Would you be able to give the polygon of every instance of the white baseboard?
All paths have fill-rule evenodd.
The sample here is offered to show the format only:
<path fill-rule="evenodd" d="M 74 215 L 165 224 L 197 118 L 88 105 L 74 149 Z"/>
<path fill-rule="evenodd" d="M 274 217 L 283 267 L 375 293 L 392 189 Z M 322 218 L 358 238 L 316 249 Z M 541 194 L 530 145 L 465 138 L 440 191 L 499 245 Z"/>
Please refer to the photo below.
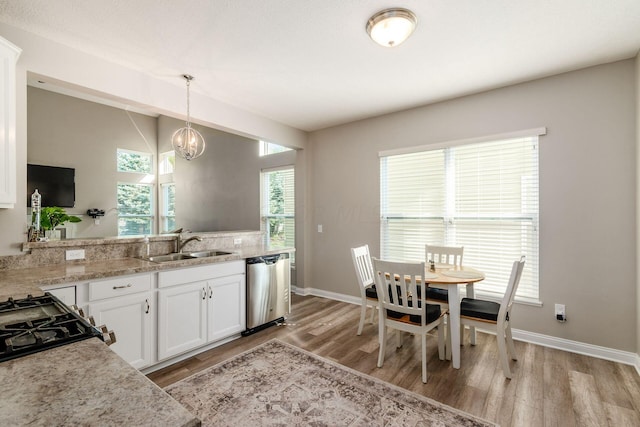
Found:
<path fill-rule="evenodd" d="M 640 375 L 640 357 L 638 354 L 600 346 L 570 340 L 536 333 L 522 330 L 512 329 L 514 339 L 552 348 L 589 356 L 612 361 L 634 366 Z"/>
<path fill-rule="evenodd" d="M 570 352 L 612 361 L 633 366 L 640 376 L 640 355 L 635 353 L 569 340 L 522 330 L 512 329 L 513 339 L 517 340 Z M 308 296 L 316 296 L 359 305 L 361 301 L 360 297 L 351 296 L 312 288 L 295 288 L 294 292 L 299 295 Z"/>

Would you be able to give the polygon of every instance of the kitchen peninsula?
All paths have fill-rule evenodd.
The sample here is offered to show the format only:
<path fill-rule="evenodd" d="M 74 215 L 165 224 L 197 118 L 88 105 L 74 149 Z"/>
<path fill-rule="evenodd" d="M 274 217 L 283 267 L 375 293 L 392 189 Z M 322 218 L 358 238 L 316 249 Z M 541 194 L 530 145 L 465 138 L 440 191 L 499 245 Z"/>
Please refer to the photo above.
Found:
<path fill-rule="evenodd" d="M 117 288 L 111 284 L 121 277 L 126 277 L 125 293 L 135 293 L 139 282 L 130 278 L 144 278 L 150 285 L 142 291 L 147 299 L 147 316 L 152 324 L 152 358 L 145 367 L 159 362 L 172 363 L 170 356 L 160 361 L 158 336 L 160 294 L 177 286 L 163 288 L 157 278 L 160 274 L 181 275 L 184 269 L 187 276 L 219 267 L 224 272 L 232 271 L 237 276 L 240 267 L 244 276 L 244 259 L 251 257 L 293 251 L 293 248 L 273 248 L 264 244 L 261 231 L 200 233 L 184 247 L 185 251 L 220 250 L 223 254 L 201 258 L 191 258 L 159 263 L 149 261 L 147 257 L 176 251 L 176 235 L 149 236 L 148 243 L 144 237 L 89 239 L 75 239 L 24 244 L 23 250 L 29 254 L 0 258 L 0 301 L 44 294 L 44 290 L 72 285 L 81 302 L 91 301 L 94 306 L 104 303 L 95 296 Z M 119 356 L 96 337 L 0 362 L 0 379 L 15 385 L 0 393 L 0 417 L 15 425 L 95 424 L 106 425 L 164 425 L 197 426 L 201 422 L 136 369 L 135 364 Z M 240 336 L 238 327 L 206 343 L 207 348 Z M 68 251 L 82 251 L 85 259 L 66 261 Z M 195 235 L 183 234 L 182 242 Z M 106 297 L 105 301 L 112 301 L 121 297 Z M 124 298 L 136 297 L 130 294 Z"/>

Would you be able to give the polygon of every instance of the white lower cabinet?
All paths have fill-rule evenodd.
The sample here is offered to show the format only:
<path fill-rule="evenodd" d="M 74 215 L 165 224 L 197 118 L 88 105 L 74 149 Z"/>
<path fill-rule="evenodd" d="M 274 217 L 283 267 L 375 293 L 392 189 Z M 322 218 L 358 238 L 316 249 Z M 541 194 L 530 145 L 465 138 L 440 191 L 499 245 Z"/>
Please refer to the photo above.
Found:
<path fill-rule="evenodd" d="M 149 368 L 168 359 L 238 334 L 246 329 L 246 312 L 245 261 L 231 261 L 162 271 L 157 273 L 145 273 L 72 284 L 73 296 L 77 298 L 77 305 L 85 309 L 86 314 L 92 316 L 98 326 L 103 324 L 115 333 L 116 341 L 110 348 L 137 369 Z M 60 294 L 61 289 L 55 289 L 56 293 Z M 61 286 L 48 286 L 54 288 Z"/>
<path fill-rule="evenodd" d="M 106 325 L 108 329 L 115 331 L 116 341 L 110 348 L 134 367 L 139 369 L 150 365 L 154 362 L 153 349 L 154 317 L 152 313 L 153 308 L 153 291 L 146 292 L 129 295 L 89 304 L 88 309 L 89 315 L 93 316 L 97 325 Z"/>
<path fill-rule="evenodd" d="M 141 368 L 151 365 L 155 362 L 154 344 L 155 340 L 155 321 L 154 276 L 148 273 L 129 276 L 121 276 L 103 280 L 90 282 L 87 286 L 88 296 L 87 314 L 93 317 L 97 325 L 104 325 L 115 333 L 116 341 L 110 348 L 134 367 Z"/>
<path fill-rule="evenodd" d="M 206 282 L 196 282 L 159 291 L 158 359 L 161 360 L 184 352 L 205 344 L 207 340 L 207 286 Z"/>
<path fill-rule="evenodd" d="M 160 272 L 158 280 L 160 288 L 158 292 L 159 307 L 158 320 L 158 359 L 163 360 L 218 340 L 224 339 L 244 331 L 246 327 L 245 304 L 245 285 L 244 262 L 231 262 L 202 267 L 184 269 L 177 271 Z"/>
<path fill-rule="evenodd" d="M 208 299 L 208 340 L 209 342 L 224 338 L 243 331 L 246 329 L 246 307 L 245 298 L 246 290 L 244 274 L 231 276 L 209 280 L 211 292 Z"/>

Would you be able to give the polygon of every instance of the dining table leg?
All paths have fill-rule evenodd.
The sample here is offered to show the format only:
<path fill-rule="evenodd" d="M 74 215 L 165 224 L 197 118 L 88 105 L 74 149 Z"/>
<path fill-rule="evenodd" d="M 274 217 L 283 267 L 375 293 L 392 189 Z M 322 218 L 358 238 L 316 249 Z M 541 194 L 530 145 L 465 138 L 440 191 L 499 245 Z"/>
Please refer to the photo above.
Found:
<path fill-rule="evenodd" d="M 466 294 L 467 298 L 475 298 L 474 288 L 474 284 L 469 282 L 466 286 Z M 472 345 L 476 345 L 476 329 L 473 325 L 469 327 L 470 333 L 470 344 Z M 463 339 L 463 337 L 460 338 Z"/>
<path fill-rule="evenodd" d="M 453 285 L 448 288 L 449 318 L 450 327 L 449 331 L 451 335 L 451 346 L 452 364 L 453 368 L 460 369 L 460 307 L 459 290 L 457 285 Z"/>

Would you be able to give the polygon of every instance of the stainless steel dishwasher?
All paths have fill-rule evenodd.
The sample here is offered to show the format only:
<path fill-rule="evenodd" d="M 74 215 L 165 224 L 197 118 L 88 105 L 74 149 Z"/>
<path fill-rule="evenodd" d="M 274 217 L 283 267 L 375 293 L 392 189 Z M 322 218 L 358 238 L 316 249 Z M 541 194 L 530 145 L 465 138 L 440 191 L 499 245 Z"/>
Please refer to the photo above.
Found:
<path fill-rule="evenodd" d="M 246 314 L 247 318 L 247 329 L 242 335 L 247 335 L 272 325 L 279 321 L 283 321 L 286 314 L 290 313 L 290 260 L 288 252 L 274 255 L 268 255 L 247 259 L 247 290 L 246 294 L 247 306 Z"/>

